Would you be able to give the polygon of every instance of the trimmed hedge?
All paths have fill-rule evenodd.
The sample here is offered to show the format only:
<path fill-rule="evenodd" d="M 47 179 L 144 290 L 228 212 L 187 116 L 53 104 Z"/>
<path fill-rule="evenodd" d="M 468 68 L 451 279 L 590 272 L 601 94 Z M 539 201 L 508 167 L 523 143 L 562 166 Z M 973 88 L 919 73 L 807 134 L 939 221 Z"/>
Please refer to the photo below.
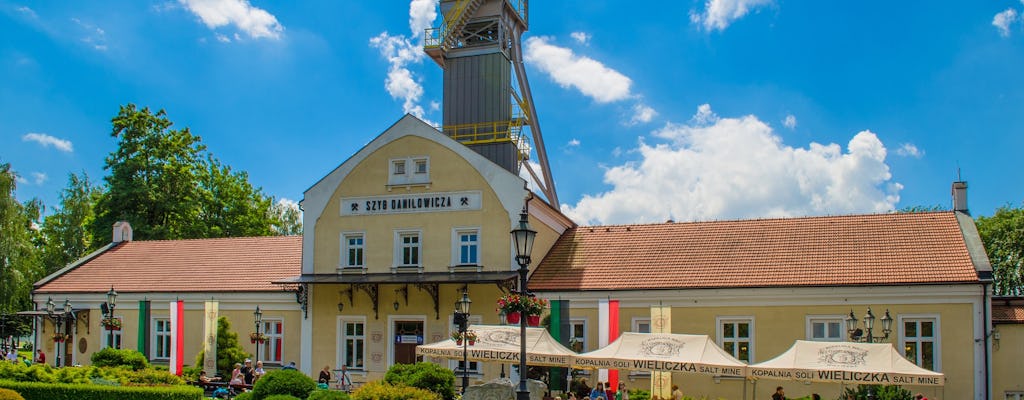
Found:
<path fill-rule="evenodd" d="M 248 392 L 244 392 L 240 393 L 233 398 L 233 400 L 253 400 L 253 393 L 250 391 L 246 391 Z"/>
<path fill-rule="evenodd" d="M 440 400 L 441 396 L 428 390 L 406 386 L 394 386 L 380 381 L 376 381 L 364 385 L 352 393 L 352 400 Z"/>
<path fill-rule="evenodd" d="M 19 393 L 9 389 L 0 388 L 0 400 L 26 400 Z"/>
<path fill-rule="evenodd" d="M 453 371 L 435 364 L 426 362 L 420 362 L 415 364 L 394 364 L 386 373 L 384 379 L 385 382 L 392 385 L 403 385 L 427 390 L 437 394 L 442 398 L 446 400 L 453 400 L 455 397 L 455 391 L 454 387 L 455 377 Z"/>
<path fill-rule="evenodd" d="M 103 400 L 122 399 L 145 400 L 203 400 L 203 390 L 197 387 L 190 386 L 139 387 L 131 386 L 105 386 L 89 384 L 72 384 L 0 381 L 0 388 L 9 388 L 19 393 L 24 397 L 30 399 L 69 400 Z"/>
<path fill-rule="evenodd" d="M 108 347 L 92 354 L 91 359 L 93 366 L 100 367 L 127 367 L 136 371 L 144 369 L 149 367 L 149 363 L 144 355 L 140 352 L 136 350 L 126 349 L 117 349 Z"/>
<path fill-rule="evenodd" d="M 301 372 L 294 370 L 278 370 L 269 372 L 256 381 L 253 387 L 253 398 L 256 400 L 262 400 L 267 398 L 272 395 L 283 394 L 294 396 L 300 399 L 306 399 L 316 388 L 316 382 Z"/>
<path fill-rule="evenodd" d="M 341 391 L 327 390 L 317 390 L 310 394 L 307 400 L 350 400 L 350 396 L 346 393 Z"/>
<path fill-rule="evenodd" d="M 285 394 L 275 394 L 277 395 L 273 395 L 266 397 L 265 396 L 265 400 L 302 400 L 297 397 Z"/>

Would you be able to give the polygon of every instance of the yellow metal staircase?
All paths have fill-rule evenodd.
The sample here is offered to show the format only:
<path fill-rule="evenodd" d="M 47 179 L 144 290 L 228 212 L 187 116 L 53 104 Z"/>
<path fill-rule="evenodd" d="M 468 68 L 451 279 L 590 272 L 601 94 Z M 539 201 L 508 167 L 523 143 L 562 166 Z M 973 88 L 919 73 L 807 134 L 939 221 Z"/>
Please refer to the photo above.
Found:
<path fill-rule="evenodd" d="M 427 54 L 438 64 L 443 67 L 444 65 L 442 54 L 457 45 L 458 36 L 456 33 L 461 30 L 483 2 L 483 0 L 457 0 L 450 10 L 444 16 L 441 27 L 426 29 L 424 39 L 424 48 Z"/>

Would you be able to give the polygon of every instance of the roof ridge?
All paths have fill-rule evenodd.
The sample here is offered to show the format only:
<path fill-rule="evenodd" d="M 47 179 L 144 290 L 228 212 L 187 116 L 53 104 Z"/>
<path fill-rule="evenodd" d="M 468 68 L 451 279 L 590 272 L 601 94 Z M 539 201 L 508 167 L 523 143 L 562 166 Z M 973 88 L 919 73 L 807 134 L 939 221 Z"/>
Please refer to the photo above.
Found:
<path fill-rule="evenodd" d="M 827 219 L 864 217 L 879 217 L 905 215 L 948 214 L 953 215 L 954 211 L 950 210 L 943 210 L 939 211 L 890 212 L 882 213 L 841 214 L 831 215 L 814 215 L 790 217 L 770 217 L 748 218 L 698 220 L 694 221 L 674 221 L 643 223 L 598 225 L 580 225 L 576 229 L 590 229 L 605 228 L 628 227 L 639 227 L 660 226 L 674 224 L 678 225 L 687 224 L 716 223 L 739 222 L 789 221 L 798 220 Z"/>

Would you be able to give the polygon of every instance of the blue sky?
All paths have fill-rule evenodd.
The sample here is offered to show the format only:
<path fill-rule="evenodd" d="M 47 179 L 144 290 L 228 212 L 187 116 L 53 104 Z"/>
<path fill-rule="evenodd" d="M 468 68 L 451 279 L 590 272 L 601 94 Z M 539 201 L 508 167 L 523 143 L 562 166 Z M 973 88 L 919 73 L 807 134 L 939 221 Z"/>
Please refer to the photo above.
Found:
<path fill-rule="evenodd" d="M 528 72 L 562 209 L 580 223 L 624 223 L 881 212 L 912 205 L 950 205 L 950 185 L 959 171 L 969 183 L 969 205 L 974 215 L 991 215 L 998 206 L 1024 201 L 1024 171 L 1019 157 L 1024 141 L 1024 4 L 1020 1 L 941 2 L 793 2 L 758 0 L 719 0 L 674 2 L 572 1 L 532 2 L 524 47 Z M 440 122 L 441 70 L 420 51 L 421 28 L 438 24 L 434 1 L 319 1 L 283 2 L 225 0 L 65 2 L 0 0 L 0 162 L 9 162 L 20 176 L 18 199 L 39 198 L 52 208 L 70 172 L 86 171 L 95 181 L 104 176 L 103 159 L 116 145 L 108 124 L 122 103 L 165 109 L 178 127 L 189 126 L 224 163 L 248 172 L 252 182 L 277 199 L 301 200 L 302 192 L 408 111 L 428 121 Z"/>

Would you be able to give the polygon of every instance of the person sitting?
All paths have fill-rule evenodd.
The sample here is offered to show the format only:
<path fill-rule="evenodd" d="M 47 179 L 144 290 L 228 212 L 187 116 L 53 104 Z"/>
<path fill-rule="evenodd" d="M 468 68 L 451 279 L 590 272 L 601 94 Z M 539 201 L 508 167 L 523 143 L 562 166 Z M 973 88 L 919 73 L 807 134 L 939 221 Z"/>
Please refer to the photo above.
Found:
<path fill-rule="evenodd" d="M 212 382 L 221 380 L 221 378 L 219 377 L 214 377 L 212 378 L 208 376 L 206 371 L 204 370 L 200 372 L 198 379 L 200 383 L 204 385 L 208 384 Z"/>
<path fill-rule="evenodd" d="M 331 373 L 329 365 L 325 365 L 319 374 L 318 383 L 325 384 L 329 384 L 331 380 Z"/>
<path fill-rule="evenodd" d="M 294 361 L 290 361 L 289 364 L 281 368 L 283 370 L 297 370 L 296 365 Z"/>
<path fill-rule="evenodd" d="M 253 371 L 253 383 L 254 383 L 261 377 L 266 374 L 266 372 L 264 368 L 264 365 L 262 361 L 257 361 L 256 366 Z"/>

